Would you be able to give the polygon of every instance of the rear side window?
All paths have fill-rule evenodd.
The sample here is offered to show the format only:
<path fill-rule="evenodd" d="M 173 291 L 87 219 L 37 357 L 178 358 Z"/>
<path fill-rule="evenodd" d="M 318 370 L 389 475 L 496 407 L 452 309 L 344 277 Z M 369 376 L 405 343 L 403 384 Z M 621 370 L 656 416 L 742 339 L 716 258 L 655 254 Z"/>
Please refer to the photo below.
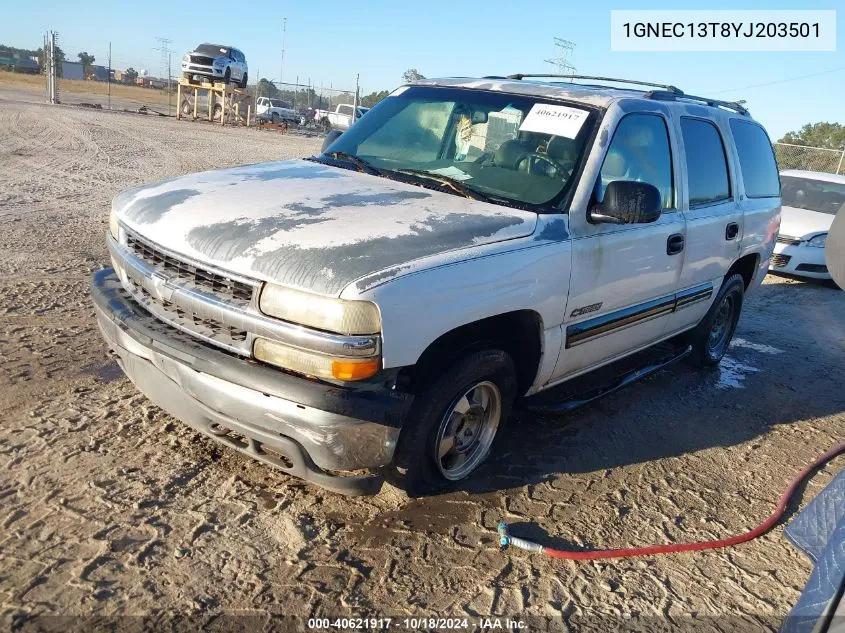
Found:
<path fill-rule="evenodd" d="M 687 168 L 689 199 L 690 207 L 707 205 L 730 199 L 731 195 L 725 149 L 718 130 L 710 121 L 682 117 L 681 124 Z"/>
<path fill-rule="evenodd" d="M 751 198 L 766 197 L 775 197 L 780 195 L 780 184 L 777 166 L 770 140 L 763 128 L 750 122 L 737 119 L 730 119 L 730 126 L 736 144 L 743 181 L 746 195 Z"/>

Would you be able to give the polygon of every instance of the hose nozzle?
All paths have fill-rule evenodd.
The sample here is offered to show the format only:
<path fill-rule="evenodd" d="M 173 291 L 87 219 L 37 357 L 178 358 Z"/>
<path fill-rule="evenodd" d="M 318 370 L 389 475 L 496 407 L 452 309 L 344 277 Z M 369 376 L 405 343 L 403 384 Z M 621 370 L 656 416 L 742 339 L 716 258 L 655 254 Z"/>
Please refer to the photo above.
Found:
<path fill-rule="evenodd" d="M 516 537 L 510 535 L 508 527 L 505 522 L 502 521 L 497 524 L 497 531 L 499 535 L 499 541 L 500 547 L 512 546 L 530 551 L 541 552 L 543 551 L 543 546 L 528 540 Z"/>

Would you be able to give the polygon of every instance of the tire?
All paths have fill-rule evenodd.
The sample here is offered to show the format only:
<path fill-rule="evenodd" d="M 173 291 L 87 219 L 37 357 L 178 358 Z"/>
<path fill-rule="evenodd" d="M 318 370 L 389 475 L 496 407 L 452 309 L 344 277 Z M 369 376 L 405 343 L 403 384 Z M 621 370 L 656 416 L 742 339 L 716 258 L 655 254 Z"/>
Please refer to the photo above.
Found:
<path fill-rule="evenodd" d="M 497 434 L 510 412 L 518 388 L 514 364 L 510 356 L 501 350 L 490 349 L 468 353 L 461 357 L 419 390 L 400 436 L 390 475 L 391 481 L 413 498 L 454 488 L 474 471 L 488 456 Z"/>
<path fill-rule="evenodd" d="M 698 367 L 713 367 L 719 364 L 727 351 L 736 328 L 740 316 L 744 298 L 745 282 L 741 275 L 733 274 L 724 281 L 710 309 L 700 323 L 686 338 L 686 342 L 694 347 L 687 359 L 689 363 Z"/>
<path fill-rule="evenodd" d="M 247 88 L 248 81 L 248 77 L 247 73 L 244 73 L 241 79 L 240 86 L 240 88 L 245 89 Z"/>
<path fill-rule="evenodd" d="M 278 113 L 272 111 L 270 119 L 273 124 L 278 124 L 279 122 L 279 117 Z"/>
<path fill-rule="evenodd" d="M 223 106 L 219 103 L 215 103 L 212 108 L 212 122 L 222 122 L 224 114 Z"/>
<path fill-rule="evenodd" d="M 231 68 L 227 67 L 224 74 L 223 81 L 227 86 L 231 81 Z"/>

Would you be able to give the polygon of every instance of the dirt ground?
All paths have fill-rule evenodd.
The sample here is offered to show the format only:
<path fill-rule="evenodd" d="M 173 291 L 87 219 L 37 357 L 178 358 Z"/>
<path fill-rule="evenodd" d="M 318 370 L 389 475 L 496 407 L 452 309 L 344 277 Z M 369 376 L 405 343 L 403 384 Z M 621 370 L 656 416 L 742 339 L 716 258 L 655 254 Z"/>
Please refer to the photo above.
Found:
<path fill-rule="evenodd" d="M 478 617 L 520 617 L 529 630 L 703 629 L 708 630 L 776 630 L 808 579 L 812 563 L 784 539 L 782 526 L 757 541 L 727 550 L 606 562 L 559 562 L 522 551 L 498 549 L 494 526 L 503 519 L 515 524 L 515 532 L 558 545 L 607 547 L 716 538 L 750 528 L 771 512 L 783 487 L 804 464 L 841 439 L 845 428 L 845 293 L 823 286 L 771 278 L 748 300 L 731 353 L 718 371 L 702 372 L 678 365 L 562 419 L 518 414 L 505 429 L 499 451 L 462 492 L 411 502 L 389 487 L 373 498 L 343 498 L 291 478 L 211 442 L 148 403 L 110 360 L 96 327 L 88 294 L 89 275 L 108 262 L 104 242 L 110 199 L 123 188 L 201 169 L 306 155 L 318 150 L 318 141 L 251 130 L 29 103 L 0 91 L 0 563 L 0 606 L 4 628 L 49 627 L 50 616 L 75 616 L 53 630 L 108 624 L 143 622 L 160 627 L 195 616 L 224 628 L 263 622 L 272 615 L 397 617 L 467 617 L 471 628 L 479 628 Z M 845 464 L 842 457 L 820 472 L 804 490 L 803 505 Z M 299 619 L 280 626 L 284 630 L 307 626 Z"/>

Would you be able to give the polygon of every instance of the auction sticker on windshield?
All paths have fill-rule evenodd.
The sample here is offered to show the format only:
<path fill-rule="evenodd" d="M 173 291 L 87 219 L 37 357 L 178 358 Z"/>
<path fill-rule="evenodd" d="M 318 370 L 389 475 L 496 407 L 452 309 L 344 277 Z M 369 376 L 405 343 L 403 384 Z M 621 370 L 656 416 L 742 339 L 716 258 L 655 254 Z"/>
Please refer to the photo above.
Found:
<path fill-rule="evenodd" d="M 590 112 L 561 105 L 535 104 L 531 109 L 519 128 L 520 131 L 543 133 L 575 139 Z"/>

